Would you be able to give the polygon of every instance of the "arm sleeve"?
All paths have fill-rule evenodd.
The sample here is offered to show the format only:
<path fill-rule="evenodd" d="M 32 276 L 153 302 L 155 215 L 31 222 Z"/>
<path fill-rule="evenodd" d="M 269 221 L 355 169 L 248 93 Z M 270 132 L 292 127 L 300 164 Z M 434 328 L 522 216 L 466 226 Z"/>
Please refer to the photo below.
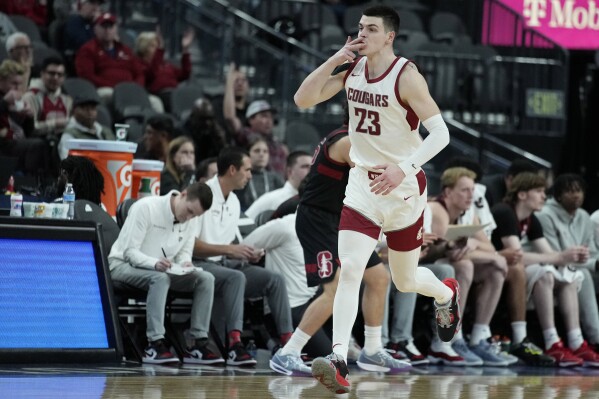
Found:
<path fill-rule="evenodd" d="M 422 122 L 422 125 L 426 128 L 429 133 L 416 151 L 407 159 L 399 164 L 399 166 L 405 174 L 406 176 L 415 174 L 419 171 L 421 166 L 427 162 L 440 152 L 444 148 L 449 144 L 449 131 L 441 115 L 437 114 Z"/>

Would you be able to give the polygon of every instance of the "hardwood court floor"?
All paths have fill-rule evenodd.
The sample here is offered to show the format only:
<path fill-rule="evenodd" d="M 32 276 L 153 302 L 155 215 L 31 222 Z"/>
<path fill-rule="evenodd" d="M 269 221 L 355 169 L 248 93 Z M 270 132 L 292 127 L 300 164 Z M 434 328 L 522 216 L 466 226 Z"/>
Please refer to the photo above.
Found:
<path fill-rule="evenodd" d="M 105 366 L 0 366 L 0 399 L 55 399 L 221 399 L 261 399 L 265 398 L 282 399 L 344 398 L 377 399 L 415 398 L 484 399 L 490 398 L 522 399 L 529 398 L 556 399 L 599 398 L 599 369 L 566 369 L 514 367 L 510 368 L 456 368 L 429 366 L 398 375 L 389 375 L 363 372 L 354 367 L 350 368 L 352 390 L 349 395 L 335 395 L 329 392 L 312 378 L 288 377 L 271 372 L 263 358 L 255 369 L 221 368 L 194 366 L 171 367 L 128 364 Z"/>

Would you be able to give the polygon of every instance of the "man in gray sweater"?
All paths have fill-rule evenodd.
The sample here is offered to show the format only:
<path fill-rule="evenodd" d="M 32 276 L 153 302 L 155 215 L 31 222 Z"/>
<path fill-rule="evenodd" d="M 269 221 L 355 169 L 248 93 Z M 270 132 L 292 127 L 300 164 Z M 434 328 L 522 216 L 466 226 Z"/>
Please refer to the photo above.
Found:
<path fill-rule="evenodd" d="M 596 245 L 594 228 L 588 212 L 581 208 L 585 196 L 586 184 L 581 176 L 574 174 L 564 174 L 557 177 L 552 188 L 553 198 L 547 200 L 542 210 L 536 214 L 542 226 L 545 237 L 552 248 L 558 252 L 574 246 L 586 246 L 590 252 L 587 262 L 573 265 L 585 275 L 578 295 L 581 327 L 586 338 L 595 350 L 599 349 L 599 314 L 596 297 L 596 287 L 595 282 L 598 276 L 597 267 L 599 260 L 599 250 Z"/>

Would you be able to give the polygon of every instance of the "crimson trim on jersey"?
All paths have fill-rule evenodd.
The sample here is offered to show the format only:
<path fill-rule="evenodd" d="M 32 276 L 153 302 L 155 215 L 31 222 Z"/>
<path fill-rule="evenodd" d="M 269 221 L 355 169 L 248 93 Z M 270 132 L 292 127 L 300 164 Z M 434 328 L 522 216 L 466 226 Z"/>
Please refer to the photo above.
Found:
<path fill-rule="evenodd" d="M 423 242 L 423 225 L 424 211 L 418 219 L 417 219 L 415 223 L 403 229 L 394 231 L 386 232 L 385 233 L 387 240 L 387 244 L 390 249 L 404 252 L 413 250 L 422 246 Z"/>
<path fill-rule="evenodd" d="M 413 110 L 409 105 L 402 101 L 399 91 L 399 80 L 401 75 L 405 69 L 408 64 L 413 61 L 408 60 L 402 67 L 398 73 L 394 88 L 396 98 L 399 103 L 407 112 L 406 119 L 412 131 L 418 128 L 418 123 L 419 119 Z"/>
<path fill-rule="evenodd" d="M 340 162 L 333 159 L 329 156 L 328 147 L 328 143 L 325 139 L 325 143 L 323 146 L 324 151 L 323 153 L 328 161 L 339 166 L 348 166 L 348 164 L 344 162 Z M 348 132 L 347 125 L 343 125 L 347 128 L 344 129 L 340 128 L 335 131 L 333 135 L 332 133 L 327 139 L 331 139 L 335 137 L 340 134 L 346 134 L 347 136 Z"/>
<path fill-rule="evenodd" d="M 369 77 L 368 68 L 368 64 L 366 60 L 365 72 L 365 76 L 367 83 L 376 83 L 380 81 L 386 77 L 391 71 L 395 65 L 400 59 L 400 57 L 396 57 L 395 59 L 385 72 L 380 76 L 376 78 L 372 79 L 367 78 Z"/>
<path fill-rule="evenodd" d="M 350 208 L 344 205 L 341 214 L 339 226 L 339 230 L 346 230 L 355 231 L 366 235 L 376 240 L 379 239 L 381 228 L 369 219 L 357 211 Z"/>
<path fill-rule="evenodd" d="M 359 61 L 362 57 L 358 57 L 357 60 L 356 58 L 346 72 L 343 79 L 344 87 L 346 82 L 346 81 Z"/>
<path fill-rule="evenodd" d="M 317 168 L 317 172 L 322 175 L 329 177 L 336 180 L 342 180 L 345 172 L 336 170 L 326 165 L 320 164 L 318 164 Z"/>

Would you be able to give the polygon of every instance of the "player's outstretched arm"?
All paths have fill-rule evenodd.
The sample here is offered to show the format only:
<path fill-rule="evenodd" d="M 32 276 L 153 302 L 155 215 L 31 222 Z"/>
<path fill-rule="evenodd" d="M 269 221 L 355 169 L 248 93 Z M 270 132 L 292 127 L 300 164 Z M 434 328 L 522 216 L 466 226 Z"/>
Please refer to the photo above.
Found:
<path fill-rule="evenodd" d="M 359 50 L 363 44 L 363 39 L 359 38 L 352 40 L 348 36 L 345 46 L 321 65 L 309 75 L 306 78 L 302 83 L 294 96 L 294 100 L 297 106 L 301 108 L 308 108 L 331 98 L 343 88 L 343 82 L 344 74 L 337 74 L 331 77 L 331 74 L 336 67 L 346 62 L 353 62 L 356 56 L 354 52 Z"/>

